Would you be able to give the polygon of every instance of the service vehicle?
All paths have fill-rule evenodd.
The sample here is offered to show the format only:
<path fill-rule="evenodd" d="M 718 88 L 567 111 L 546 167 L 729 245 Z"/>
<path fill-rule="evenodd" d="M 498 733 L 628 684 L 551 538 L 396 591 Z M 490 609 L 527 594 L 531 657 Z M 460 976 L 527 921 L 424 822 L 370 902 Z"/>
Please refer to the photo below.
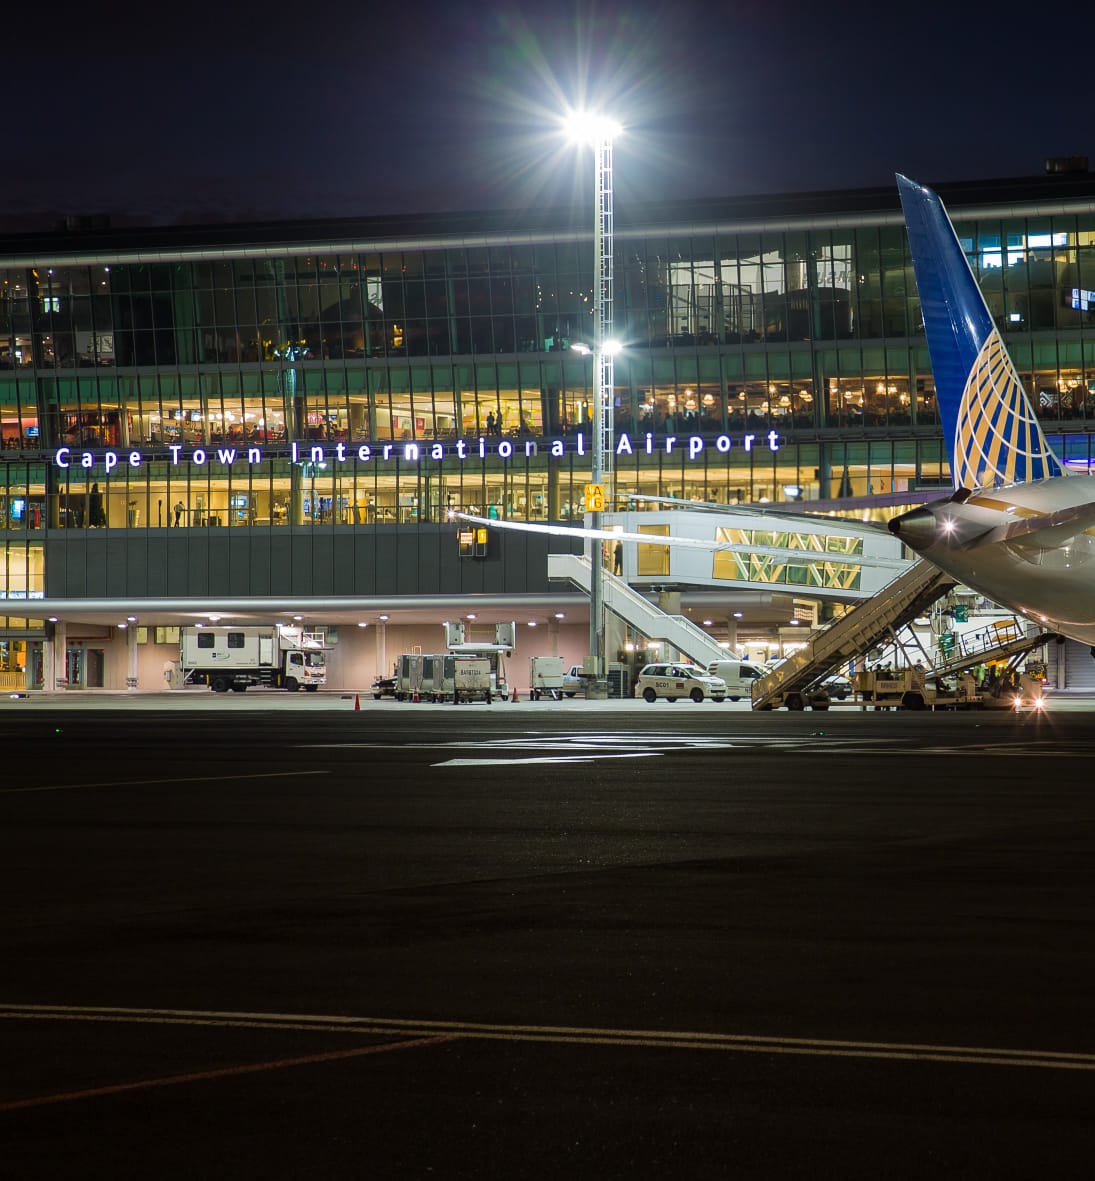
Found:
<path fill-rule="evenodd" d="M 536 656 L 529 659 L 529 683 L 531 700 L 538 701 L 544 694 L 557 701 L 562 695 L 564 683 L 563 658 L 552 656 Z"/>
<path fill-rule="evenodd" d="M 497 695 L 493 689 L 494 679 L 489 658 L 455 653 L 428 654 L 412 653 L 401 655 L 396 663 L 394 697 L 399 701 L 454 702 L 482 700 L 489 704 Z"/>
<path fill-rule="evenodd" d="M 326 683 L 326 654 L 322 637 L 279 624 L 266 626 L 225 626 L 185 627 L 180 630 L 180 659 L 165 666 L 165 678 L 172 689 L 191 684 L 207 684 L 215 692 L 242 692 L 255 685 L 295 691 L 302 689 L 313 693 Z"/>
<path fill-rule="evenodd" d="M 636 681 L 635 694 L 649 703 L 654 703 L 659 697 L 671 702 L 683 697 L 698 703 L 708 699 L 720 702 L 726 699 L 726 683 L 721 677 L 711 676 L 703 668 L 685 663 L 660 663 L 643 666 Z"/>
<path fill-rule="evenodd" d="M 730 700 L 736 702 L 742 698 L 751 699 L 753 683 L 768 671 L 764 666 L 749 661 L 733 659 L 712 662 L 706 667 L 709 675 L 722 678 L 726 685 L 726 693 Z"/>
<path fill-rule="evenodd" d="M 971 674 L 960 675 L 953 687 L 944 681 L 929 680 L 925 669 L 913 667 L 896 669 L 886 668 L 857 672 L 854 681 L 855 699 L 866 707 L 881 710 L 901 708 L 905 710 L 970 709 L 982 708 L 984 701 Z"/>

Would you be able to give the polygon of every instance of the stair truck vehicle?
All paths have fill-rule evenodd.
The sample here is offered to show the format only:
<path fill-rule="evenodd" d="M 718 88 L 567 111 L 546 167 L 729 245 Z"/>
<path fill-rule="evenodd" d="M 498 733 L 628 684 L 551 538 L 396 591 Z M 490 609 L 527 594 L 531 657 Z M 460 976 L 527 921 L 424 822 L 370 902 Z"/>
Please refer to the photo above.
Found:
<path fill-rule="evenodd" d="M 206 684 L 215 692 L 243 692 L 254 686 L 314 692 L 326 683 L 326 652 L 321 639 L 296 627 L 270 626 L 227 626 L 185 627 L 180 630 L 179 660 L 168 664 L 164 674 L 171 688 L 180 688 L 189 684 Z"/>

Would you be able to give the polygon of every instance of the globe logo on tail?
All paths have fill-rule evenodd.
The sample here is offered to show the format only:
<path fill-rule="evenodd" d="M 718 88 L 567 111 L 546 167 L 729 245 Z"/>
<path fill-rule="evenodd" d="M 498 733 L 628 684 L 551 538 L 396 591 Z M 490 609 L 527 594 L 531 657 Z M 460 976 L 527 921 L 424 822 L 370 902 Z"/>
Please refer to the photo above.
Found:
<path fill-rule="evenodd" d="M 955 487 L 974 489 L 1045 479 L 1066 474 L 1045 438 L 999 333 L 994 329 L 985 341 L 968 376 L 960 403 L 953 450 Z"/>

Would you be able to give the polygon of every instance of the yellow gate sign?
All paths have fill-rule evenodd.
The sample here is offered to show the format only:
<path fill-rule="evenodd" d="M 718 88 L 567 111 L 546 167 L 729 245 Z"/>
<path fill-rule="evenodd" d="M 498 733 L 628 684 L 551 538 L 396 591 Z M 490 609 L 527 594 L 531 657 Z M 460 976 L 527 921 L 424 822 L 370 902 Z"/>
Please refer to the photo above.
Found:
<path fill-rule="evenodd" d="M 590 483 L 584 486 L 585 507 L 587 512 L 603 512 L 605 507 L 604 490 L 604 484 Z"/>

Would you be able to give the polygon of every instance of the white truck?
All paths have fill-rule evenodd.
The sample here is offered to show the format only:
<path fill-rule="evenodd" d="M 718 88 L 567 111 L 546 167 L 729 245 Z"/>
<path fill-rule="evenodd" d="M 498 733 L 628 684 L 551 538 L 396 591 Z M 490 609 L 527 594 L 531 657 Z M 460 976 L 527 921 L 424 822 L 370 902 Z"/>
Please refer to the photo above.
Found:
<path fill-rule="evenodd" d="M 251 686 L 264 686 L 294 691 L 302 689 L 313 692 L 326 683 L 326 655 L 322 641 L 299 628 L 271 625 L 267 626 L 223 626 L 187 627 L 180 629 L 180 659 L 165 666 L 165 677 L 171 688 L 181 688 L 189 684 L 207 684 L 215 692 L 243 692 Z"/>

